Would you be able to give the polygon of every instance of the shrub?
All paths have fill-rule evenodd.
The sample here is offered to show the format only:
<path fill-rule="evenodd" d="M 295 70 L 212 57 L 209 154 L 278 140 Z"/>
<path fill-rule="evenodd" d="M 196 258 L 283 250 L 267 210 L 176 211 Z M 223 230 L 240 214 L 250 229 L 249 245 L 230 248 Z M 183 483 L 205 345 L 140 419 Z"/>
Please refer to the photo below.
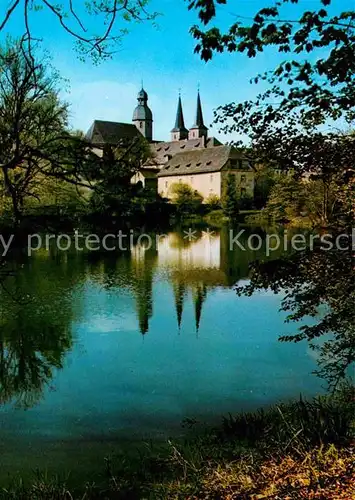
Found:
<path fill-rule="evenodd" d="M 250 210 L 252 209 L 254 204 L 253 201 L 253 197 L 252 197 L 248 195 L 242 195 L 239 201 L 239 208 L 242 210 Z"/>
<path fill-rule="evenodd" d="M 205 200 L 205 204 L 207 211 L 219 210 L 221 207 L 221 201 L 219 197 L 216 195 L 212 194 Z"/>
<path fill-rule="evenodd" d="M 226 186 L 226 190 L 225 195 L 223 201 L 223 209 L 225 216 L 232 220 L 238 216 L 239 212 L 239 202 L 236 189 L 235 178 L 233 174 L 228 174 Z"/>
<path fill-rule="evenodd" d="M 198 191 L 194 191 L 189 185 L 182 183 L 176 183 L 171 186 L 171 193 L 173 196 L 173 202 L 175 203 L 178 215 L 187 215 L 194 214 L 198 212 L 202 204 L 203 198 Z"/>

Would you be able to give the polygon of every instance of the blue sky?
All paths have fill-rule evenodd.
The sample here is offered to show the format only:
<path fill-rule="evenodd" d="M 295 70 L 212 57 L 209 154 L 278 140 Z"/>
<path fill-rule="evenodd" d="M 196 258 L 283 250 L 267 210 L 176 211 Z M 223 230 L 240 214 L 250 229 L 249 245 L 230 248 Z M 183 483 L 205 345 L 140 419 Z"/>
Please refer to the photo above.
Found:
<path fill-rule="evenodd" d="M 210 125 L 213 118 L 213 109 L 228 102 L 253 98 L 261 88 L 249 84 L 249 79 L 258 73 L 275 66 L 282 58 L 272 51 L 265 52 L 254 59 L 249 59 L 243 54 L 220 55 L 207 64 L 201 61 L 193 52 L 195 42 L 189 33 L 189 27 L 197 22 L 196 12 L 187 12 L 187 3 L 182 0 L 151 0 L 150 11 L 161 11 L 156 28 L 150 24 L 131 25 L 130 32 L 124 39 L 113 59 L 96 66 L 89 60 L 84 63 L 79 61 L 73 49 L 73 41 L 60 27 L 51 14 L 44 11 L 33 14 L 30 20 L 34 34 L 43 39 L 43 44 L 53 57 L 53 63 L 63 77 L 69 80 L 69 92 L 63 90 L 63 96 L 71 105 L 71 123 L 73 127 L 86 131 L 94 119 L 101 119 L 130 122 L 142 78 L 149 97 L 149 104 L 153 112 L 154 124 L 154 137 L 161 140 L 169 138 L 171 129 L 174 125 L 179 87 L 181 91 L 186 127 L 193 125 L 196 103 L 197 84 L 200 84 L 202 102 L 206 125 Z M 219 25 L 227 26 L 235 19 L 235 15 L 250 16 L 267 3 L 263 0 L 230 0 L 227 6 L 219 6 Z M 17 16 L 9 25 L 7 31 L 16 36 L 22 33 L 21 17 Z M 344 10 L 354 8 L 354 0 L 335 0 L 334 7 Z M 314 9 L 321 5 L 319 0 L 300 0 L 302 9 Z M 293 19 L 300 8 L 289 5 L 285 14 L 292 13 Z M 212 129 L 209 133 L 226 140 L 225 136 Z M 74 6 L 82 4 L 82 0 L 74 0 Z"/>

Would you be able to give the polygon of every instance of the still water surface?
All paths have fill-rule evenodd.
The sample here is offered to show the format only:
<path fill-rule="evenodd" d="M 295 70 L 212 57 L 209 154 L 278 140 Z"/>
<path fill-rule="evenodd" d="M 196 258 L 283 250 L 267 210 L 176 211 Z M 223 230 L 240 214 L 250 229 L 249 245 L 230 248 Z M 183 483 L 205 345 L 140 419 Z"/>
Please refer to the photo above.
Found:
<path fill-rule="evenodd" d="M 7 281 L 7 291 L 1 291 L 0 412 L 1 436 L 0 453 L 2 475 L 37 466 L 57 468 L 59 462 L 70 468 L 72 459 L 81 463 L 106 454 L 108 445 L 124 439 L 133 440 L 141 437 L 164 438 L 182 433 L 181 421 L 187 417 L 210 423 L 218 421 L 224 413 L 252 409 L 288 398 L 313 395 L 321 391 L 321 381 L 311 374 L 317 363 L 306 344 L 278 343 L 277 336 L 295 331 L 296 325 L 284 323 L 285 315 L 279 312 L 280 296 L 269 292 L 238 298 L 232 286 L 247 281 L 249 263 L 263 257 L 263 250 L 245 252 L 236 248 L 230 251 L 228 229 L 222 229 L 210 236 L 197 231 L 195 240 L 188 242 L 183 233 L 173 232 L 155 248 L 147 251 L 138 246 L 123 254 L 42 251 L 18 264 L 15 276 Z"/>

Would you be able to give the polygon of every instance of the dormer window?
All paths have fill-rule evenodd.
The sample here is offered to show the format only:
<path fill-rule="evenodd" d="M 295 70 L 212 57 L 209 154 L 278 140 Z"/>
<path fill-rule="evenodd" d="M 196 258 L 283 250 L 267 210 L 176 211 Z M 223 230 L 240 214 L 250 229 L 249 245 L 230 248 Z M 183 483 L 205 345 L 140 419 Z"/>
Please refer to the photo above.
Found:
<path fill-rule="evenodd" d="M 191 163 L 187 163 L 189 164 L 186 164 L 186 167 L 191 167 Z"/>
<path fill-rule="evenodd" d="M 207 161 L 206 165 L 210 165 L 212 162 L 213 161 Z"/>
<path fill-rule="evenodd" d="M 183 149 L 184 149 L 186 145 L 184 144 L 185 145 L 181 145 L 180 148 Z"/>
<path fill-rule="evenodd" d="M 180 168 L 180 164 L 179 164 L 175 166 L 176 169 Z"/>
<path fill-rule="evenodd" d="M 201 166 L 201 162 L 199 162 L 197 163 L 196 164 L 197 167 Z"/>

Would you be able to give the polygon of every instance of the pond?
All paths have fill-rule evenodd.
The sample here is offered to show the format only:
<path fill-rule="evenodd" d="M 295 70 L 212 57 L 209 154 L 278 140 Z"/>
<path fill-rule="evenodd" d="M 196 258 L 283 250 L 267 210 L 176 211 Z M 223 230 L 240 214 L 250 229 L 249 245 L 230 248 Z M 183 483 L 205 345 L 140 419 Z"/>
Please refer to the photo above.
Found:
<path fill-rule="evenodd" d="M 170 232 L 150 249 L 135 244 L 126 252 L 85 252 L 74 250 L 42 249 L 17 261 L 14 276 L 6 279 L 6 287 L 1 292 L 0 412 L 1 434 L 0 456 L 2 476 L 39 467 L 57 471 L 70 469 L 77 463 L 87 471 L 119 443 L 135 442 L 142 438 L 162 439 L 183 434 L 182 422 L 186 417 L 213 424 L 229 413 L 256 408 L 303 395 L 307 397 L 322 391 L 323 382 L 312 373 L 316 366 L 315 356 L 305 343 L 279 343 L 278 335 L 296 332 L 297 324 L 284 324 L 285 314 L 279 311 L 281 297 L 268 291 L 238 298 L 232 285 L 247 282 L 250 262 L 265 258 L 265 249 L 245 251 L 238 247 L 230 248 L 229 228 L 222 228 L 211 233 L 196 230 L 190 242 L 184 230 Z"/>

